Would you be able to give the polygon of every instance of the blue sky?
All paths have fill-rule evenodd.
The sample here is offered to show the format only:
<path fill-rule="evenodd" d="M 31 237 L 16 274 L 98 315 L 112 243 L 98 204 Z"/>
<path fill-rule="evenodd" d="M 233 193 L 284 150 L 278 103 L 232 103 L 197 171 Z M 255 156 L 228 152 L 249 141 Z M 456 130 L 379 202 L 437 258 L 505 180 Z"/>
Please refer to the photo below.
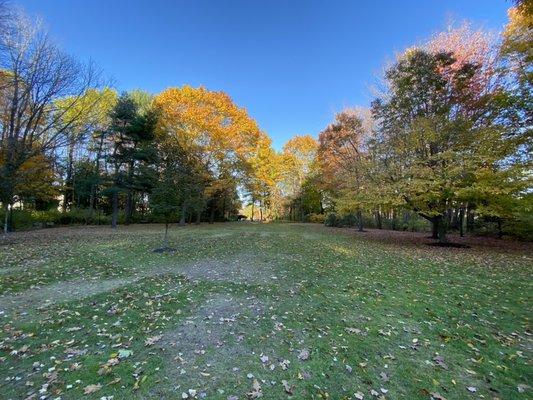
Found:
<path fill-rule="evenodd" d="M 371 89 L 386 62 L 398 51 L 420 41 L 446 26 L 448 21 L 470 20 L 479 26 L 498 31 L 502 29 L 507 19 L 506 11 L 512 2 L 503 0 L 403 0 L 344 1 L 210 0 L 167 1 L 159 0 L 11 0 L 31 14 L 41 16 L 47 24 L 53 36 L 65 50 L 83 59 L 92 58 L 114 82 L 118 90 L 141 88 L 155 93 L 167 87 L 188 84 L 226 91 L 238 105 L 245 107 L 271 137 L 278 150 L 292 135 L 309 133 L 315 136 L 329 123 L 335 112 L 347 106 L 368 105 L 371 99 Z"/>

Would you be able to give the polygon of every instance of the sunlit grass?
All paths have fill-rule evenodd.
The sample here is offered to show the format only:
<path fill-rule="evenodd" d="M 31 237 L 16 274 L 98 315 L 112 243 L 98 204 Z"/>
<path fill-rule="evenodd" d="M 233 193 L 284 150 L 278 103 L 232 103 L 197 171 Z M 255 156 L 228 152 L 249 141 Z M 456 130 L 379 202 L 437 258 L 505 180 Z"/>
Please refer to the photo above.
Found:
<path fill-rule="evenodd" d="M 391 245 L 317 226 L 244 223 L 171 229 L 171 245 L 176 252 L 158 254 L 151 251 L 162 243 L 161 226 L 121 228 L 116 233 L 104 228 L 61 235 L 53 230 L 43 231 L 43 237 L 17 236 L 11 244 L 0 247 L 0 256 L 14 272 L 0 275 L 1 309 L 15 303 L 2 316 L 0 388 L 4 398 L 22 399 L 33 394 L 65 398 L 180 398 L 183 392 L 191 396 L 225 399 L 232 395 L 244 400 L 256 379 L 264 399 L 287 398 L 308 399 L 373 398 L 372 392 L 387 399 L 429 399 L 432 393 L 450 399 L 478 398 L 527 399 L 531 377 L 531 254 L 502 254 L 490 249 L 482 251 L 453 249 L 449 252 L 425 246 Z M 53 295 L 50 305 L 38 310 L 41 304 L 23 309 L 31 293 Z M 61 292 L 62 282 L 75 282 L 77 293 Z M 152 345 L 145 345 L 147 338 L 161 337 Z M 119 350 L 127 350 L 128 357 L 118 357 Z M 96 290 L 94 282 L 100 282 L 105 291 Z M 217 268 L 224 268 L 224 274 L 215 274 Z M 232 275 L 233 265 L 241 275 Z M 309 357 L 300 357 L 304 349 Z"/>

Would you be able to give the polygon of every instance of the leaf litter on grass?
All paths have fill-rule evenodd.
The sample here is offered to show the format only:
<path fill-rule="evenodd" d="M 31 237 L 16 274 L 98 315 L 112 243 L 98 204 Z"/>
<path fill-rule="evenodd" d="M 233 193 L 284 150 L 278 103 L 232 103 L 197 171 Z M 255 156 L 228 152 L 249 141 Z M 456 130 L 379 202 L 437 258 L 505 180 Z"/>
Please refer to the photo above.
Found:
<path fill-rule="evenodd" d="M 0 278 L 5 297 L 24 295 L 29 304 L 36 304 L 40 292 L 47 316 L 30 315 L 24 320 L 4 314 L 0 345 L 1 390 L 16 398 L 33 394 L 69 398 L 154 398 L 173 398 L 184 394 L 189 398 L 293 398 L 410 398 L 414 399 L 527 398 L 532 343 L 529 322 L 531 298 L 531 253 L 521 249 L 502 251 L 470 242 L 471 249 L 435 249 L 408 243 L 408 233 L 387 233 L 390 243 L 367 232 L 364 237 L 310 225 L 269 225 L 257 226 L 230 224 L 212 227 L 202 226 L 173 232 L 177 250 L 175 254 L 154 255 L 150 251 L 160 239 L 157 227 L 131 227 L 110 235 L 102 229 L 89 230 L 73 229 L 75 240 L 68 238 L 69 229 L 46 233 L 49 240 L 61 242 L 48 248 L 45 262 L 37 262 L 38 251 L 12 257 L 8 268 L 34 270 L 36 276 L 25 282 L 27 275 L 3 274 Z M 48 246 L 42 236 L 33 233 L 1 248 L 0 253 L 8 248 L 21 252 L 33 241 L 44 249 Z M 88 284 L 86 295 L 71 286 Z M 62 249 L 68 249 L 68 262 L 60 262 Z M 49 288 L 63 286 L 65 297 Z M 85 387 L 99 389 L 84 395 Z M 83 265 L 75 265 L 79 257 Z"/>

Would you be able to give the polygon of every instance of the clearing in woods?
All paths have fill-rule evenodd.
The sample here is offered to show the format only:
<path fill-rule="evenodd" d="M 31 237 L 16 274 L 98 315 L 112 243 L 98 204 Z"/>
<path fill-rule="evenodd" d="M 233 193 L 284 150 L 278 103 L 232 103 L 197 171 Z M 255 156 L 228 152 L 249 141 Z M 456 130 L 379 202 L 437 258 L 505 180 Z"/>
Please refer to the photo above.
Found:
<path fill-rule="evenodd" d="M 156 225 L 121 227 L 115 231 L 102 227 L 61 228 L 16 234 L 0 239 L 0 390 L 2 398 L 121 399 L 132 398 L 297 399 L 431 399 L 527 399 L 531 394 L 532 370 L 531 366 L 532 334 L 530 330 L 533 252 L 531 245 L 492 240 L 459 239 L 472 248 L 442 248 L 426 246 L 424 234 L 371 231 L 362 233 L 313 225 L 234 223 L 171 228 L 170 243 L 176 252 L 158 254 L 151 251 L 161 245 L 163 229 Z"/>

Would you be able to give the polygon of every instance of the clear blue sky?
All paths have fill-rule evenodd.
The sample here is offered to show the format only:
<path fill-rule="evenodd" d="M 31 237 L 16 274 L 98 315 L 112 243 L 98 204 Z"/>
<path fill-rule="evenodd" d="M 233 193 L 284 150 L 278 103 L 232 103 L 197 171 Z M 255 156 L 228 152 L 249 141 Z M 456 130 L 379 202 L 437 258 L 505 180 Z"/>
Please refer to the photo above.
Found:
<path fill-rule="evenodd" d="M 116 84 L 118 90 L 141 88 L 155 93 L 169 86 L 204 85 L 209 89 L 226 91 L 238 105 L 246 107 L 262 128 L 273 138 L 275 147 L 280 148 L 292 135 L 309 133 L 315 136 L 331 119 L 335 111 L 347 106 L 368 105 L 371 99 L 371 89 L 385 62 L 393 57 L 395 52 L 420 41 L 446 26 L 447 21 L 468 19 L 485 28 L 500 31 L 507 20 L 506 11 L 512 4 L 507 0 L 403 0 L 336 1 L 218 0 L 165 0 L 11 0 L 31 14 L 42 16 L 55 38 L 65 50 L 83 59 L 92 58 Z"/>

